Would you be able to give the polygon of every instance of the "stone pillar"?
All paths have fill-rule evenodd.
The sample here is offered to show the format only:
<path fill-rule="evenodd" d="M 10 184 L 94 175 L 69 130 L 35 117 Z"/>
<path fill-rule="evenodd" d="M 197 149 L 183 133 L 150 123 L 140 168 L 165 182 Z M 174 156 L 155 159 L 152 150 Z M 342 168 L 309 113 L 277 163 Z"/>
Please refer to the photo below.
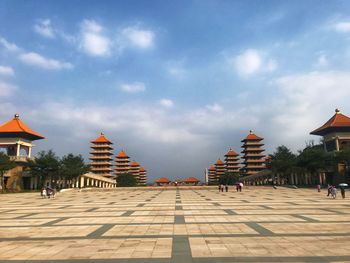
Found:
<path fill-rule="evenodd" d="M 28 156 L 30 159 L 32 151 L 32 147 L 30 145 L 28 148 Z"/>
<path fill-rule="evenodd" d="M 102 181 L 99 181 L 99 188 L 102 188 Z"/>
<path fill-rule="evenodd" d="M 80 178 L 80 188 L 83 188 L 84 186 L 84 178 L 82 175 Z"/>
<path fill-rule="evenodd" d="M 16 155 L 17 157 L 20 156 L 20 144 L 17 144 L 17 150 Z"/>

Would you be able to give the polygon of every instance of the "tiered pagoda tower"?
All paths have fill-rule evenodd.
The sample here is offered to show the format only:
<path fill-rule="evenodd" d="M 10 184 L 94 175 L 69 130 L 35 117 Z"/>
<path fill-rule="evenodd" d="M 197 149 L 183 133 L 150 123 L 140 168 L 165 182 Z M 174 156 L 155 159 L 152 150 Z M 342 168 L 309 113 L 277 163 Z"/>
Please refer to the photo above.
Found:
<path fill-rule="evenodd" d="M 212 185 L 212 184 L 216 184 L 218 183 L 218 179 L 219 179 L 216 175 L 216 169 L 214 165 L 212 165 L 208 170 L 208 183 Z"/>
<path fill-rule="evenodd" d="M 239 165 L 239 154 L 238 154 L 233 150 L 231 149 L 226 153 L 225 158 L 226 171 L 230 173 L 239 173 L 240 166 Z"/>
<path fill-rule="evenodd" d="M 139 179 L 138 184 L 141 185 L 146 185 L 147 177 L 147 172 L 145 168 L 143 167 L 142 166 L 139 170 Z"/>
<path fill-rule="evenodd" d="M 90 152 L 91 156 L 89 159 L 91 160 L 90 164 L 91 166 L 91 170 L 93 173 L 107 177 L 113 177 L 112 170 L 112 158 L 111 156 L 113 155 L 112 151 L 113 149 L 111 145 L 114 144 L 108 140 L 104 135 L 102 132 L 101 135 L 97 138 L 96 139 L 91 141 L 92 146 L 91 144 L 92 151 Z"/>
<path fill-rule="evenodd" d="M 115 173 L 117 177 L 119 174 L 128 173 L 129 173 L 130 168 L 129 161 L 129 157 L 123 150 L 121 151 L 120 151 L 116 157 L 115 169 Z"/>
<path fill-rule="evenodd" d="M 129 171 L 130 174 L 134 175 L 134 178 L 135 176 L 137 182 L 139 181 L 140 173 L 140 166 L 138 162 L 134 161 L 133 160 L 130 164 Z"/>
<path fill-rule="evenodd" d="M 219 178 L 225 174 L 226 170 L 225 163 L 219 159 L 218 159 L 216 163 L 215 164 L 215 170 L 216 170 L 215 174 L 218 180 L 219 180 Z"/>
<path fill-rule="evenodd" d="M 244 162 L 243 161 L 244 166 L 242 170 L 243 170 L 243 174 L 244 176 L 251 175 L 255 174 L 265 169 L 265 154 L 263 154 L 264 150 L 262 147 L 264 145 L 262 142 L 263 138 L 260 137 L 255 134 L 251 131 L 250 132 L 246 138 L 241 141 L 244 144 L 242 145 L 243 151 L 242 151 Z"/>

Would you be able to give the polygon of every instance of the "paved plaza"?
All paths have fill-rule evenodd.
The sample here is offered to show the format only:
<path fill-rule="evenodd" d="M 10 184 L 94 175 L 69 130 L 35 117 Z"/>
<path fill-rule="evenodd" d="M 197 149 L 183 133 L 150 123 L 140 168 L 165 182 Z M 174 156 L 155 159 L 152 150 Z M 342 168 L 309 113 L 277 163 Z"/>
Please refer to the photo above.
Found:
<path fill-rule="evenodd" d="M 80 192 L 75 190 L 58 194 L 55 199 L 42 199 L 38 193 L 29 193 L 0 195 L 0 262 L 139 262 L 296 262 L 350 262 L 350 199 L 328 199 L 325 190 L 319 194 L 314 190 L 280 188 L 276 190 L 269 187 L 250 187 L 239 193 L 232 189 L 227 193 L 220 193 L 214 188 L 193 188 L 187 189 L 150 189 L 144 188 L 85 191 Z"/>

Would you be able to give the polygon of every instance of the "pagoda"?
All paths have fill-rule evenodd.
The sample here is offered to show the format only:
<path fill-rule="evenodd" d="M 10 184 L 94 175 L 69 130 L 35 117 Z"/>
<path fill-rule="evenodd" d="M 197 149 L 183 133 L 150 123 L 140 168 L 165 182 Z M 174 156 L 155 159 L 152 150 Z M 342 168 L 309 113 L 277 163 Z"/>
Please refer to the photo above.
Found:
<path fill-rule="evenodd" d="M 129 171 L 130 174 L 134 175 L 135 178 L 137 182 L 139 181 L 140 173 L 140 166 L 138 162 L 134 161 L 133 160 L 130 164 Z"/>
<path fill-rule="evenodd" d="M 91 147 L 92 151 L 90 152 L 91 156 L 89 159 L 91 160 L 90 164 L 92 172 L 99 175 L 111 178 L 112 176 L 113 178 L 112 169 L 112 160 L 113 160 L 111 156 L 113 155 L 112 150 L 113 150 L 112 145 L 113 143 L 108 140 L 102 132 L 99 137 L 94 140 L 91 141 Z"/>
<path fill-rule="evenodd" d="M 242 145 L 243 151 L 242 151 L 244 162 L 243 161 L 244 166 L 242 170 L 243 170 L 243 174 L 244 176 L 251 175 L 258 173 L 265 169 L 265 154 L 263 154 L 264 150 L 262 147 L 264 145 L 262 142 L 263 138 L 260 137 L 255 134 L 251 131 L 250 132 L 246 138 L 241 141 L 244 144 Z"/>
<path fill-rule="evenodd" d="M 218 159 L 216 163 L 215 164 L 215 174 L 218 180 L 220 179 L 220 177 L 224 176 L 224 175 L 226 171 L 225 163 L 219 159 Z"/>
<path fill-rule="evenodd" d="M 216 175 L 216 169 L 214 165 L 212 165 L 208 170 L 208 182 L 210 185 L 217 184 L 218 184 L 218 179 L 219 179 Z"/>
<path fill-rule="evenodd" d="M 332 151 L 339 151 L 345 148 L 350 146 L 350 118 L 342 114 L 339 109 L 336 109 L 334 114 L 324 125 L 309 133 L 312 135 L 318 135 L 323 137 L 324 149 L 329 152 Z"/>
<path fill-rule="evenodd" d="M 239 154 L 237 154 L 234 150 L 230 149 L 225 155 L 225 161 L 226 169 L 228 173 L 239 173 L 240 166 L 239 165 Z"/>
<path fill-rule="evenodd" d="M 129 173 L 130 169 L 129 161 L 129 157 L 123 150 L 121 151 L 120 151 L 116 157 L 115 172 L 116 176 L 120 175 L 121 174 Z"/>
<path fill-rule="evenodd" d="M 0 149 L 3 149 L 10 159 L 16 162 L 17 166 L 13 169 L 7 172 L 4 176 L 4 187 L 8 189 L 14 190 L 29 189 L 35 189 L 37 185 L 37 182 L 35 183 L 36 178 L 31 178 L 30 175 L 25 173 L 24 169 L 28 160 L 32 155 L 32 150 L 33 146 L 32 141 L 43 139 L 45 138 L 38 133 L 30 129 L 25 123 L 21 121 L 18 114 L 15 114 L 13 119 L 5 123 L 0 126 Z"/>
<path fill-rule="evenodd" d="M 138 184 L 141 185 L 146 185 L 147 177 L 147 172 L 145 168 L 143 167 L 142 166 L 139 170 L 139 179 Z"/>

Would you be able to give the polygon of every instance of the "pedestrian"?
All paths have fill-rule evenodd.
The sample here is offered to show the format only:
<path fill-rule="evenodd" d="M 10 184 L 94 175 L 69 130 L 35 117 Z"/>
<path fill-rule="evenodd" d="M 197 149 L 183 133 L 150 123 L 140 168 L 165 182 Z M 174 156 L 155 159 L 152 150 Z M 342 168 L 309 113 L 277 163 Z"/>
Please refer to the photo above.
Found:
<path fill-rule="evenodd" d="M 239 183 L 237 183 L 236 186 L 236 190 L 238 193 L 239 189 Z"/>
<path fill-rule="evenodd" d="M 242 192 L 243 184 L 244 183 L 239 183 L 239 191 Z"/>
<path fill-rule="evenodd" d="M 228 192 L 228 184 L 226 184 L 225 187 L 225 191 Z"/>
<path fill-rule="evenodd" d="M 320 192 L 321 192 L 321 187 L 319 183 L 317 186 L 317 191 Z"/>
<path fill-rule="evenodd" d="M 224 186 L 225 185 L 221 184 L 221 192 L 224 192 Z"/>
<path fill-rule="evenodd" d="M 342 186 L 340 187 L 342 198 L 345 199 L 345 188 Z"/>
<path fill-rule="evenodd" d="M 328 192 L 327 197 L 331 194 L 332 189 L 332 185 L 328 184 L 327 188 Z"/>
<path fill-rule="evenodd" d="M 221 184 L 219 184 L 218 187 L 219 192 L 221 192 Z"/>
<path fill-rule="evenodd" d="M 42 198 L 46 198 L 47 197 L 47 193 L 45 188 L 42 188 L 41 193 Z"/>

